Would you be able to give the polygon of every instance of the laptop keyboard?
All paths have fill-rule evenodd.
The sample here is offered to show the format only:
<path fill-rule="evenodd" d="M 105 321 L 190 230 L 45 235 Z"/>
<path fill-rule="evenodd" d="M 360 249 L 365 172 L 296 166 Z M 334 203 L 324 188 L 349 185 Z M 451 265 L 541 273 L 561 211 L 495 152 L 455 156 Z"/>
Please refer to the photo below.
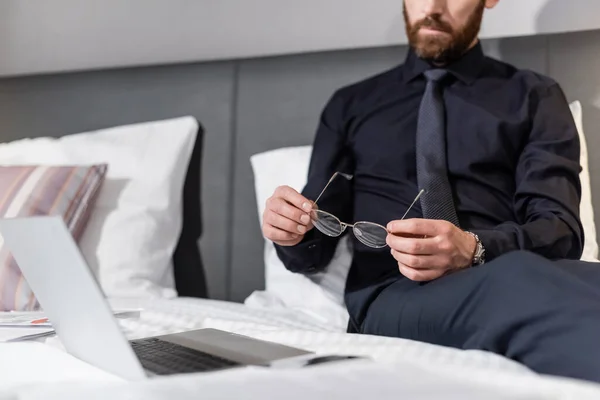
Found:
<path fill-rule="evenodd" d="M 169 342 L 154 338 L 135 340 L 130 342 L 135 353 L 139 359 L 144 369 L 159 375 L 167 375 L 183 373 L 205 372 L 235 367 L 241 364 L 228 360 L 203 352 Z"/>

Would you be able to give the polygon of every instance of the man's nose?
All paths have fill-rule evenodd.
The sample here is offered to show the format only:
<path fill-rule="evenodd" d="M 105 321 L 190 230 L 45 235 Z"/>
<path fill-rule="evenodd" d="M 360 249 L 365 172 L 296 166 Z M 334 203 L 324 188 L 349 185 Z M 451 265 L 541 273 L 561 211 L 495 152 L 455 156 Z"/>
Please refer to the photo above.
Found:
<path fill-rule="evenodd" d="M 443 14 L 446 4 L 447 0 L 422 0 L 421 11 L 424 15 L 438 15 Z"/>

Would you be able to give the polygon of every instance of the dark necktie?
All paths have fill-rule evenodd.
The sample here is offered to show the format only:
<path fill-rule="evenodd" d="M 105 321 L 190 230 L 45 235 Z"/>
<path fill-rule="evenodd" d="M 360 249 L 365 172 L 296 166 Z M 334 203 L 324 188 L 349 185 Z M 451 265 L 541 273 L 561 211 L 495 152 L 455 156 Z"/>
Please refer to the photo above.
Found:
<path fill-rule="evenodd" d="M 424 219 L 445 220 L 459 226 L 459 223 L 448 178 L 446 150 L 445 113 L 441 82 L 448 74 L 447 70 L 435 69 L 424 72 L 424 74 L 428 82 L 420 107 L 418 121 L 416 145 L 416 161 L 419 190 L 425 190 L 420 199 Z"/>

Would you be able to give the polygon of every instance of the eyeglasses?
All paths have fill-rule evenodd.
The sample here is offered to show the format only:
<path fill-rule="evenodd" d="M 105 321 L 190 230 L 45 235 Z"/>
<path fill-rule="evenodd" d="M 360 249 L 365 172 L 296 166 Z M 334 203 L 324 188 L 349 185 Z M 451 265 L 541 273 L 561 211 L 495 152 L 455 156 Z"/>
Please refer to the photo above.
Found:
<path fill-rule="evenodd" d="M 348 227 L 351 227 L 356 238 L 365 245 L 374 248 L 383 248 L 387 246 L 386 239 L 388 235 L 387 229 L 383 226 L 377 223 L 362 221 L 351 224 L 343 222 L 335 216 L 325 211 L 314 209 L 311 212 L 311 219 L 315 227 L 324 234 L 331 237 L 338 237 L 342 235 Z M 336 171 L 330 179 L 313 204 L 316 206 L 318 202 L 328 187 L 338 175 L 348 180 L 351 180 L 354 176 Z M 424 192 L 422 189 L 416 197 L 401 219 L 404 219 Z"/>

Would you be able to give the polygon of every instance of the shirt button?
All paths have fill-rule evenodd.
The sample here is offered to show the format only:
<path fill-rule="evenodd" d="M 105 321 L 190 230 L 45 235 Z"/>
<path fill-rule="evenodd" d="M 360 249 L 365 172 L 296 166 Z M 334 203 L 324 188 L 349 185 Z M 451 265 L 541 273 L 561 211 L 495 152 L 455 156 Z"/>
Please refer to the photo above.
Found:
<path fill-rule="evenodd" d="M 311 244 L 313 245 L 309 245 L 308 249 L 311 250 L 315 249 L 317 246 L 316 244 Z"/>

